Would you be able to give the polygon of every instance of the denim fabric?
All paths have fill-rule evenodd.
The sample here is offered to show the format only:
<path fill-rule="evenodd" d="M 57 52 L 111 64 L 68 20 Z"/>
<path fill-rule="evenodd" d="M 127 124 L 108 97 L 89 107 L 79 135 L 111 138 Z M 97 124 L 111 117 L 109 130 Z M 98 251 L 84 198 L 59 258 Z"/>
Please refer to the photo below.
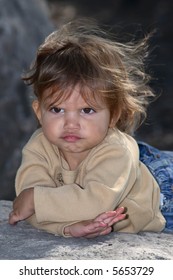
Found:
<path fill-rule="evenodd" d="M 166 225 L 165 229 L 168 230 L 173 231 L 173 152 L 171 151 L 161 151 L 143 142 L 138 142 L 138 144 L 140 152 L 140 159 L 148 168 L 160 186 L 161 196 L 160 208 L 162 213 L 166 220 Z"/>

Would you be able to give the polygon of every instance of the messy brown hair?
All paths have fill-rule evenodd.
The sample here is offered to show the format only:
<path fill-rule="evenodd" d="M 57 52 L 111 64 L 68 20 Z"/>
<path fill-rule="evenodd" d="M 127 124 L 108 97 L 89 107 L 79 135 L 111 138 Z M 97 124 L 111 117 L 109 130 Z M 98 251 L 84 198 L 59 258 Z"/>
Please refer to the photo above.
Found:
<path fill-rule="evenodd" d="M 146 117 L 146 109 L 149 101 L 149 97 L 154 96 L 153 92 L 148 83 L 151 77 L 145 73 L 144 63 L 148 53 L 148 43 L 149 35 L 138 41 L 131 40 L 130 42 L 122 43 L 109 36 L 105 31 L 99 29 L 97 25 L 83 24 L 81 22 L 71 22 L 63 26 L 48 36 L 43 43 L 38 49 L 36 58 L 30 70 L 23 78 L 26 83 L 33 86 L 34 93 L 39 101 L 43 101 L 50 106 L 55 102 L 65 100 L 69 96 L 76 85 L 79 86 L 82 97 L 91 105 L 95 103 L 99 96 L 105 103 L 109 110 L 112 118 L 119 112 L 119 118 L 115 126 L 126 133 L 132 134 Z"/>

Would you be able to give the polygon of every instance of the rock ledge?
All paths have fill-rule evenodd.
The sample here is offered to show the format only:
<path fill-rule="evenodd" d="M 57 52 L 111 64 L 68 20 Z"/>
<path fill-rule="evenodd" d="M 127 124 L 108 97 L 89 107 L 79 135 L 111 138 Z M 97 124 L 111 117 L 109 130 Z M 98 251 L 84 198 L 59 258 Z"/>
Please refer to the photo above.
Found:
<path fill-rule="evenodd" d="M 12 207 L 12 202 L 1 200 L 0 203 L 0 260 L 37 260 L 41 259 L 50 260 L 85 260 L 89 259 L 104 260 L 145 260 L 173 260 L 173 234 L 169 233 L 144 233 L 136 234 L 116 233 L 112 233 L 107 236 L 87 240 L 83 238 L 65 238 L 57 236 L 35 229 L 25 222 L 21 222 L 15 226 L 8 225 L 8 215 Z"/>

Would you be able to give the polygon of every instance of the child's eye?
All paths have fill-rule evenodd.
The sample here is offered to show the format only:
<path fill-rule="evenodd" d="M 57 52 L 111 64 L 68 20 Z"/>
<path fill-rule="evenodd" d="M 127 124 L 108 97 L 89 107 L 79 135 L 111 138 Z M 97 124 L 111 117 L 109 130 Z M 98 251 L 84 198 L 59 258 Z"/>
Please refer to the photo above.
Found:
<path fill-rule="evenodd" d="M 52 107 L 51 109 L 50 107 L 50 112 L 57 114 L 59 113 L 63 113 L 64 111 L 64 109 L 56 107 Z"/>
<path fill-rule="evenodd" d="M 83 108 L 81 111 L 82 113 L 87 114 L 92 114 L 96 112 L 94 109 L 90 108 Z"/>

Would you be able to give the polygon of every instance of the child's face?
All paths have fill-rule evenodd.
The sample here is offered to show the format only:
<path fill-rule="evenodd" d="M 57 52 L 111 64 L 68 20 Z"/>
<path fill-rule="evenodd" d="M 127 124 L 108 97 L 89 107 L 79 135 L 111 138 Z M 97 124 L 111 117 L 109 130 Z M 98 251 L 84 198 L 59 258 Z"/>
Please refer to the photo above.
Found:
<path fill-rule="evenodd" d="M 106 136 L 110 125 L 110 113 L 108 109 L 103 102 L 99 101 L 97 108 L 91 108 L 81 96 L 78 88 L 76 87 L 68 99 L 59 104 L 55 104 L 49 109 L 45 108 L 44 104 L 40 103 L 36 100 L 33 104 L 33 108 L 42 126 L 43 131 L 46 137 L 50 142 L 58 147 L 61 153 L 66 160 L 69 164 L 71 168 L 77 167 L 78 164 L 86 157 L 90 150 L 100 143 Z"/>

